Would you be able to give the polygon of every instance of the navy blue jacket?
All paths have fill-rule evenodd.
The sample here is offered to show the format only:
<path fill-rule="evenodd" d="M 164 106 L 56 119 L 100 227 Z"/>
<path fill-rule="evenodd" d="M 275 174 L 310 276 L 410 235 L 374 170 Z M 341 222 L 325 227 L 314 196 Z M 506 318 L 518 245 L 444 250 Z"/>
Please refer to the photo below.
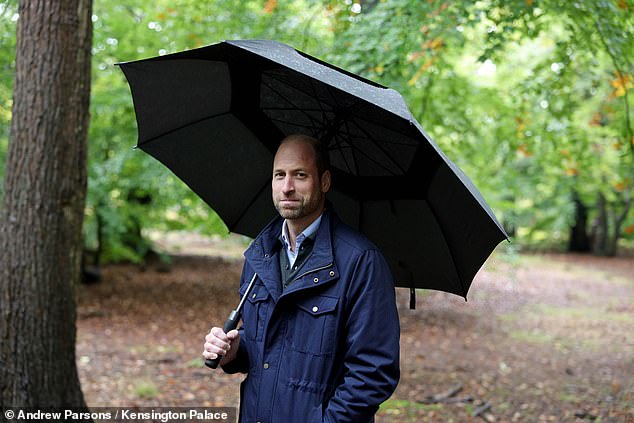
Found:
<path fill-rule="evenodd" d="M 237 358 L 223 368 L 228 373 L 242 372 L 248 374 L 241 386 L 240 421 L 245 423 L 336 422 L 372 422 L 380 404 L 392 395 L 399 379 L 399 339 L 400 333 L 393 280 L 384 257 L 370 241 L 340 221 L 333 211 L 326 210 L 316 236 L 313 251 L 292 283 L 282 293 L 278 254 L 283 253 L 278 240 L 283 219 L 277 218 L 266 226 L 246 251 L 240 290 L 242 296 L 255 271 L 259 275 L 243 309 L 243 325 L 240 329 L 240 343 Z"/>

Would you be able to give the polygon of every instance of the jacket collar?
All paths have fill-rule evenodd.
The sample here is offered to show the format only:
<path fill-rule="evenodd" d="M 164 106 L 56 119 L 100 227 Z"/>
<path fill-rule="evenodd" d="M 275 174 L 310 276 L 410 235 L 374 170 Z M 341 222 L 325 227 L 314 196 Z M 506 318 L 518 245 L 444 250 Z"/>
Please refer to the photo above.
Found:
<path fill-rule="evenodd" d="M 260 233 L 245 252 L 244 255 L 247 262 L 258 275 L 276 302 L 281 294 L 281 277 L 278 254 L 283 253 L 279 239 L 284 218 L 278 216 L 269 223 Z M 312 253 L 302 267 L 301 274 L 335 263 L 332 247 L 332 230 L 339 220 L 330 203 L 327 203 L 322 218 L 321 223 L 316 233 L 315 242 Z"/>

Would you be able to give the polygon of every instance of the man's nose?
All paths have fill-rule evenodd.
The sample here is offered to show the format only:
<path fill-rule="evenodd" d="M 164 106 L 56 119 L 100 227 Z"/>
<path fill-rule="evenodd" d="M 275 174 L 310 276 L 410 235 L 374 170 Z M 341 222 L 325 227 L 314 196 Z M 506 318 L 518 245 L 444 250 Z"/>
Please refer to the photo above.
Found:
<path fill-rule="evenodd" d="M 286 176 L 284 180 L 282 188 L 284 193 L 294 192 L 294 184 L 292 179 L 290 176 Z"/>

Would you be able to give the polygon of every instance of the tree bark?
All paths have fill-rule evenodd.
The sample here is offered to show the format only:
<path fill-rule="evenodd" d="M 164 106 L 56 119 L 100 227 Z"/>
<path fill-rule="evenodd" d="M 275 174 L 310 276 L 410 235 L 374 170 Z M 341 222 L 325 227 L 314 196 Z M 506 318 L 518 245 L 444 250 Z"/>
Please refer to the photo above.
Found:
<path fill-rule="evenodd" d="M 592 254 L 600 256 L 605 256 L 606 254 L 609 234 L 608 229 L 608 223 L 607 202 L 603 193 L 599 192 L 597 199 L 597 216 L 593 225 L 592 238 Z"/>
<path fill-rule="evenodd" d="M 607 251 L 609 256 L 616 256 L 618 252 L 618 242 L 621 236 L 621 229 L 624 222 L 627 217 L 632 204 L 632 198 L 625 199 L 625 197 L 622 202 L 622 209 L 619 214 L 616 208 L 612 211 L 613 215 L 613 222 L 612 235 L 610 238 Z"/>
<path fill-rule="evenodd" d="M 575 218 L 574 223 L 570 228 L 570 232 L 568 248 L 569 252 L 590 252 L 590 243 L 587 231 L 588 212 L 588 208 L 581 200 L 577 192 L 573 190 L 573 201 L 575 208 Z"/>
<path fill-rule="evenodd" d="M 76 288 L 78 283 L 82 246 L 81 235 L 86 188 L 86 141 L 89 118 L 90 64 L 92 36 L 92 0 L 21 0 L 19 4 L 15 83 L 9 148 L 5 170 L 4 193 L 0 210 L 0 338 L 0 407 L 85 407 L 75 362 L 76 320 Z"/>

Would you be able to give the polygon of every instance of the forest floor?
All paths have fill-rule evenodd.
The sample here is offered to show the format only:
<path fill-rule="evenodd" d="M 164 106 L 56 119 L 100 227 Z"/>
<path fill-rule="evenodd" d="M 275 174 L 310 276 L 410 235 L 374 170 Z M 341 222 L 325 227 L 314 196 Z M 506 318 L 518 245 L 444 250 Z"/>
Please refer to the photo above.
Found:
<path fill-rule="evenodd" d="M 467 302 L 456 296 L 438 292 L 418 292 L 415 311 L 409 309 L 409 291 L 398 288 L 397 299 L 401 322 L 401 381 L 395 393 L 380 409 L 376 422 L 634 422 L 634 258 L 600 258 L 583 255 L 517 255 L 497 252 L 475 278 Z M 238 407 L 240 375 L 228 375 L 203 367 L 201 356 L 203 339 L 210 326 L 222 324 L 237 301 L 237 289 L 241 266 L 241 242 L 217 242 L 210 252 L 218 256 L 175 256 L 171 265 L 110 265 L 103 268 L 103 279 L 99 284 L 81 286 L 79 297 L 77 359 L 83 391 L 90 407 L 183 407 Z"/>

